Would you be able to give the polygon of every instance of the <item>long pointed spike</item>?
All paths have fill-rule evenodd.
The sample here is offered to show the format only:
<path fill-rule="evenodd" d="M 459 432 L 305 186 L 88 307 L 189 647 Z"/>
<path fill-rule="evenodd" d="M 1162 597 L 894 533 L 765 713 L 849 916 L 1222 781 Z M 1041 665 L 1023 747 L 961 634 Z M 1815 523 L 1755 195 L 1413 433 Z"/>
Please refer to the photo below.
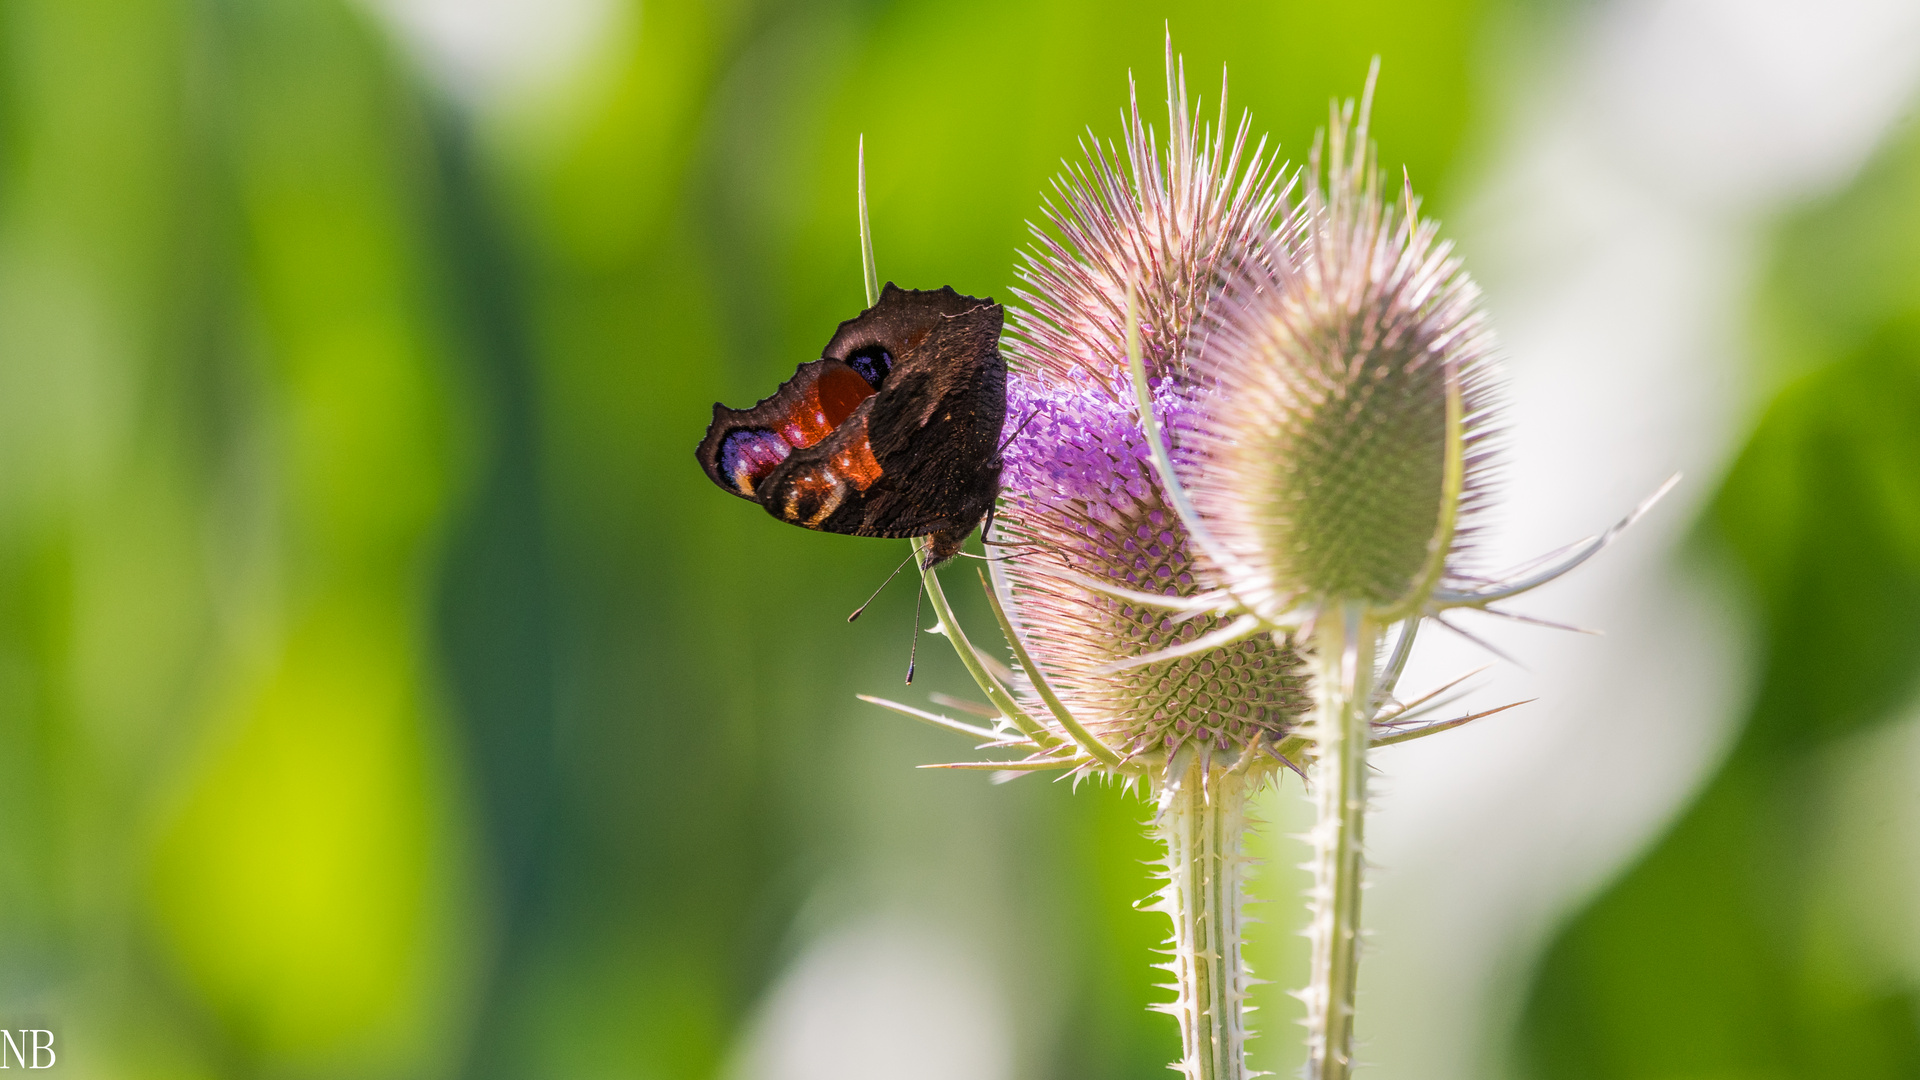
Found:
<path fill-rule="evenodd" d="M 1372 739 L 1373 746 L 1377 747 L 1398 744 L 1462 726 L 1467 723 L 1490 716 L 1530 703 L 1536 699 L 1527 699 L 1454 719 L 1421 726 L 1414 729 Z"/>
<path fill-rule="evenodd" d="M 1377 728 L 1396 730 L 1408 730 L 1415 719 L 1447 707 L 1471 693 L 1469 689 L 1462 689 L 1451 693 L 1447 693 L 1430 702 L 1397 710 L 1389 716 L 1377 717 L 1374 722 Z"/>
<path fill-rule="evenodd" d="M 1360 105 L 1354 137 L 1353 158 L 1353 172 L 1357 175 L 1363 172 L 1367 156 L 1367 144 L 1370 134 L 1370 118 L 1381 62 L 1379 54 L 1375 54 L 1371 59 Z"/>
<path fill-rule="evenodd" d="M 1232 598 L 1221 592 L 1211 592 L 1184 597 L 1145 592 L 1111 584 L 1089 576 L 1069 572 L 1062 575 L 1065 579 L 1091 591 L 1144 606 L 1164 610 L 1205 614 L 1230 608 Z"/>
<path fill-rule="evenodd" d="M 1015 762 L 966 762 L 923 764 L 915 767 L 919 769 L 970 770 L 986 770 L 1015 772 L 1044 771 L 1071 767 L 1075 764 L 1071 758 L 1055 761 Z"/>
<path fill-rule="evenodd" d="M 1376 722 L 1386 722 L 1395 717 L 1403 717 L 1412 710 L 1417 709 L 1465 682 L 1489 670 L 1492 665 L 1484 665 L 1467 672 L 1410 701 L 1398 704 L 1391 712 L 1391 716 L 1386 718 L 1376 717 Z"/>
<path fill-rule="evenodd" d="M 866 174 L 864 156 L 864 134 L 860 134 L 858 145 L 857 189 L 859 238 L 861 251 L 864 286 L 868 308 L 878 303 L 880 292 L 880 286 L 873 249 L 867 198 Z"/>
<path fill-rule="evenodd" d="M 1526 666 L 1509 654 L 1476 635 L 1448 621 L 1444 617 L 1435 616 L 1434 621 L 1444 628 L 1497 657 L 1525 670 Z"/>
<path fill-rule="evenodd" d="M 933 692 L 928 695 L 930 701 L 935 704 L 965 712 L 969 714 L 987 719 L 996 719 L 1000 714 L 989 705 L 938 692 Z"/>
<path fill-rule="evenodd" d="M 856 695 L 857 699 L 939 728 L 968 736 L 985 744 L 1000 741 L 1000 733 L 896 702 L 868 695 Z"/>
<path fill-rule="evenodd" d="M 957 559 L 970 559 L 984 563 L 990 563 L 1016 561 L 1029 554 L 1024 551 L 1014 551 L 1006 554 L 994 555 L 988 555 L 964 551 L 955 552 L 953 557 Z M 1013 546 L 995 544 L 992 546 Z M 982 545 L 990 543 L 983 540 Z"/>
<path fill-rule="evenodd" d="M 1502 571 L 1495 577 L 1474 577 L 1466 579 L 1479 582 L 1490 588 L 1498 588 L 1528 575 L 1538 568 L 1554 563 L 1598 539 L 1596 535 L 1589 535 L 1541 554 Z"/>
<path fill-rule="evenodd" d="M 1545 628 L 1592 636 L 1604 636 L 1604 631 L 1544 619 L 1519 613 L 1493 608 L 1489 606 L 1477 609 L 1487 614 L 1515 621 Z"/>
<path fill-rule="evenodd" d="M 1407 244 L 1411 249 L 1418 232 L 1418 223 L 1415 208 L 1415 196 L 1411 185 L 1410 170 L 1403 164 L 1403 195 L 1404 213 L 1407 231 Z"/>
<path fill-rule="evenodd" d="M 1579 547 L 1571 556 L 1545 569 L 1511 584 L 1473 591 L 1434 590 L 1434 610 L 1444 610 L 1456 607 L 1477 607 L 1489 603 L 1522 595 L 1558 579 L 1584 563 L 1602 550 L 1608 542 L 1606 538 L 1594 538 Z"/>
<path fill-rule="evenodd" d="M 1258 617 L 1249 614 L 1240 616 L 1231 623 L 1178 646 L 1113 662 L 1095 669 L 1096 674 L 1112 674 L 1155 663 L 1210 651 L 1245 639 L 1259 633 L 1266 632 L 1267 628 Z"/>
<path fill-rule="evenodd" d="M 1177 610 L 1169 616 L 1168 622 L 1173 625 L 1178 625 L 1208 615 L 1217 613 L 1221 608 L 1190 608 L 1185 610 Z"/>
<path fill-rule="evenodd" d="M 1435 610 L 1459 607 L 1482 607 L 1487 603 L 1520 595 L 1553 581 L 1579 566 L 1608 546 L 1649 512 L 1683 477 L 1677 472 L 1639 504 L 1625 517 L 1601 535 L 1558 564 L 1511 585 L 1469 592 L 1435 591 Z"/>

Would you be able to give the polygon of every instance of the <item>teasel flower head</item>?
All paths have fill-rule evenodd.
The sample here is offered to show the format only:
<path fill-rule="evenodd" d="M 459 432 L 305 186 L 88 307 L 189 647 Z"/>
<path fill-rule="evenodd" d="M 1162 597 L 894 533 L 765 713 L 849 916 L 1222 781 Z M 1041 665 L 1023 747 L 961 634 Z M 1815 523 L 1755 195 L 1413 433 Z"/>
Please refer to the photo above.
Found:
<path fill-rule="evenodd" d="M 1470 540 L 1494 490 L 1499 399 L 1495 344 L 1477 289 L 1433 221 L 1419 219 L 1409 184 L 1396 204 L 1386 198 L 1362 110 L 1356 130 L 1350 101 L 1314 149 L 1300 209 L 1301 240 L 1297 261 L 1242 264 L 1204 317 L 1189 347 L 1188 401 L 1161 420 L 1179 435 L 1174 465 L 1215 548 L 1215 567 L 1239 604 L 1273 623 L 1306 622 L 1332 605 L 1356 605 L 1382 622 L 1422 615 L 1437 587 L 1468 585 Z"/>
<path fill-rule="evenodd" d="M 1002 349 L 1009 363 L 1008 420 L 989 601 L 1024 678 L 999 670 L 956 623 L 934 568 L 923 565 L 923 583 L 944 631 L 989 701 L 990 729 L 870 697 L 877 704 L 1024 757 L 928 767 L 1103 774 L 1149 785 L 1157 803 L 1152 828 L 1166 847 L 1155 906 L 1173 921 L 1165 962 L 1184 1053 L 1174 1067 L 1189 1080 L 1246 1080 L 1248 974 L 1240 951 L 1248 800 L 1279 764 L 1309 766 L 1316 805 L 1307 1015 L 1310 1078 L 1350 1077 L 1369 748 L 1426 736 L 1501 710 L 1412 726 L 1452 685 L 1403 703 L 1393 693 L 1420 623 L 1453 607 L 1480 608 L 1548 582 L 1597 552 L 1649 506 L 1548 569 L 1475 577 L 1468 545 L 1492 490 L 1498 388 L 1492 341 L 1472 282 L 1406 193 L 1390 206 L 1366 134 L 1367 105 L 1337 107 L 1300 202 L 1263 143 L 1248 153 L 1244 120 L 1228 139 L 1224 93 L 1217 126 L 1200 125 L 1168 47 L 1168 138 L 1163 148 L 1131 103 L 1120 151 L 1093 141 L 1056 182 Z M 1382 665 L 1381 631 L 1398 622 L 1398 640 Z"/>
<path fill-rule="evenodd" d="M 1201 591 L 1199 555 L 1154 472 L 1128 372 L 1129 327 L 1133 326 L 1157 411 L 1182 417 L 1195 406 L 1188 351 L 1204 316 L 1229 280 L 1287 271 L 1287 187 L 1277 162 L 1262 143 L 1249 151 L 1246 120 L 1229 137 L 1224 87 L 1218 121 L 1209 131 L 1188 104 L 1183 71 L 1168 51 L 1169 130 L 1163 147 L 1132 101 L 1118 150 L 1089 138 L 1082 161 L 1068 165 L 1044 211 L 1051 232 L 1036 227 L 1004 350 L 1010 363 L 1009 423 L 1023 425 L 1008 448 L 996 536 L 1014 557 L 995 564 L 995 586 L 1037 665 L 1069 711 L 1135 770 L 1173 761 L 1184 747 L 1211 759 L 1278 762 L 1274 748 L 1307 707 L 1299 659 L 1286 639 L 1261 634 L 1216 648 L 1192 648 L 1217 630 L 1215 616 L 1184 618 L 1100 590 L 1109 586 L 1179 599 Z M 1116 672 L 1114 664 L 1171 648 L 1191 649 L 1184 655 Z"/>

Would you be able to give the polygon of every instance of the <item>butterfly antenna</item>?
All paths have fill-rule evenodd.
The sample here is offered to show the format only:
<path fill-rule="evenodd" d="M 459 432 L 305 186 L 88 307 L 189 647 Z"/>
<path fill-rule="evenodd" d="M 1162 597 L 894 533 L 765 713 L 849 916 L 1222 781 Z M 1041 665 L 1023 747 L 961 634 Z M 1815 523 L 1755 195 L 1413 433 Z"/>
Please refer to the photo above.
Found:
<path fill-rule="evenodd" d="M 910 649 L 909 664 L 906 674 L 905 683 L 911 685 L 915 671 L 917 652 L 917 638 L 921 613 L 921 603 L 924 598 L 925 588 L 916 592 L 916 608 L 910 640 Z"/>
<path fill-rule="evenodd" d="M 1038 414 L 1039 408 L 1030 411 L 1028 415 L 1014 431 L 1000 445 L 996 454 L 1004 451 L 1021 433 L 1025 428 Z"/>
<path fill-rule="evenodd" d="M 914 553 L 910 551 L 908 555 L 871 595 L 868 599 L 848 616 L 848 622 L 853 622 L 863 613 L 914 556 Z"/>

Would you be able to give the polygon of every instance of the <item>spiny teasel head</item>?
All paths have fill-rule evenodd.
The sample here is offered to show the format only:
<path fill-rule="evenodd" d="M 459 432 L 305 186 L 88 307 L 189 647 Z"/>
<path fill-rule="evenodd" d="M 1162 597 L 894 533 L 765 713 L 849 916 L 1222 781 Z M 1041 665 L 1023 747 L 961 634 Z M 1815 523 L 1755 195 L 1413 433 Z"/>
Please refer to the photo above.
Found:
<path fill-rule="evenodd" d="M 1277 156 L 1268 152 L 1264 138 L 1248 152 L 1249 118 L 1243 116 L 1230 139 L 1224 77 L 1217 120 L 1209 130 L 1189 107 L 1182 61 L 1173 56 L 1169 42 L 1166 55 L 1166 88 L 1170 123 L 1165 148 L 1141 117 L 1135 88 L 1130 84 L 1121 146 L 1104 145 L 1090 133 L 1082 142 L 1084 161 L 1066 161 L 1042 212 L 1052 231 L 1033 225 L 1034 248 L 1025 253 L 1020 275 L 1028 288 L 1015 290 L 1025 306 L 1015 316 L 1011 333 L 1030 374 L 1058 383 L 1084 377 L 1106 384 L 1125 369 L 1126 304 L 1129 282 L 1136 287 L 1142 345 L 1149 374 L 1182 377 L 1188 334 L 1220 285 L 1242 267 L 1287 262 L 1289 244 L 1274 224 L 1287 218 L 1289 187 Z"/>
<path fill-rule="evenodd" d="M 1014 545 L 1015 558 L 996 565 L 995 583 L 1044 673 L 1073 715 L 1137 767 L 1189 746 L 1226 759 L 1248 748 L 1269 750 L 1308 708 L 1299 661 L 1292 648 L 1265 635 L 1201 653 L 1118 672 L 1106 671 L 1114 662 L 1187 643 L 1216 627 L 1212 615 L 1184 620 L 1089 589 L 1087 579 L 1163 595 L 1186 596 L 1198 591 L 1194 547 L 1153 472 L 1127 372 L 1129 288 L 1137 290 L 1137 327 L 1159 406 L 1176 413 L 1185 406 L 1186 346 L 1207 305 L 1230 276 L 1286 262 L 1287 201 L 1280 170 L 1262 145 L 1247 153 L 1245 120 L 1228 139 L 1223 91 L 1219 124 L 1208 131 L 1189 108 L 1182 71 L 1168 50 L 1169 135 L 1163 148 L 1132 102 L 1120 151 L 1089 139 L 1084 158 L 1058 177 L 1035 248 L 1027 253 L 1007 343 L 1010 423 L 1023 426 L 1007 449 L 997 540 Z"/>
<path fill-rule="evenodd" d="M 1385 199 L 1362 103 L 1356 128 L 1351 102 L 1335 112 L 1324 143 L 1316 143 L 1300 208 L 1300 250 L 1294 263 L 1245 264 L 1225 286 L 1190 342 L 1188 399 L 1168 424 L 1179 434 L 1176 468 L 1217 549 L 1226 585 L 1239 603 L 1271 619 L 1312 614 L 1333 604 L 1358 604 L 1378 617 L 1415 615 L 1442 579 L 1461 573 L 1463 552 L 1490 494 L 1498 378 L 1493 341 L 1475 286 L 1432 220 L 1419 220 L 1409 184 L 1396 204 Z"/>

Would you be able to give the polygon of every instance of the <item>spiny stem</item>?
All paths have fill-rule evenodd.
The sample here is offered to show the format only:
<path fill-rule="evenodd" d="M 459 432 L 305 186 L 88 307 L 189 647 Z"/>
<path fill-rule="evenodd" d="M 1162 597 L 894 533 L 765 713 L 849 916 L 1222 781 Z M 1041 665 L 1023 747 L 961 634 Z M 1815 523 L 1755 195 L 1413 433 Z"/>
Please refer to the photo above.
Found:
<path fill-rule="evenodd" d="M 1184 1057 L 1174 1066 L 1186 1080 L 1245 1080 L 1249 1075 L 1244 1057 L 1247 1032 L 1243 1014 L 1248 978 L 1242 955 L 1243 884 L 1246 859 L 1241 850 L 1250 780 L 1243 771 L 1213 767 L 1198 759 L 1191 759 L 1165 795 L 1154 830 L 1167 849 L 1158 907 L 1172 918 L 1171 959 L 1161 966 L 1174 974 L 1175 1002 L 1156 1007 L 1177 1017 L 1181 1032 Z"/>
<path fill-rule="evenodd" d="M 1317 822 L 1312 834 L 1314 883 L 1310 896 L 1312 953 L 1309 985 L 1303 995 L 1307 1008 L 1308 1044 L 1307 1080 L 1346 1080 L 1351 1074 L 1363 863 L 1363 825 L 1368 802 L 1366 753 L 1371 739 L 1369 708 L 1379 626 L 1358 607 L 1322 612 L 1316 631 L 1316 709 L 1312 790 L 1317 804 Z"/>

